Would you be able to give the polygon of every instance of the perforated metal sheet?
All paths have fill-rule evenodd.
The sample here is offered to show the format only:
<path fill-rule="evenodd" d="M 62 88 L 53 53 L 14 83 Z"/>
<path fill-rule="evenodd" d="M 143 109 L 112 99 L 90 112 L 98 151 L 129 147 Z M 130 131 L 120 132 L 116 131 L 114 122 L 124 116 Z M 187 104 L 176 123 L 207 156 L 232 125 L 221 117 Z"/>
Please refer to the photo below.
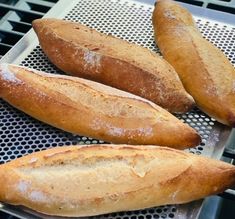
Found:
<path fill-rule="evenodd" d="M 105 33 L 109 33 L 121 38 L 148 48 L 158 53 L 160 52 L 154 41 L 151 19 L 153 7 L 152 6 L 131 1 L 119 0 L 79 0 L 63 18 L 68 20 L 77 21 Z M 103 143 L 103 142 L 89 138 L 70 134 L 47 125 L 36 120 L 15 109 L 2 100 L 0 100 L 0 164 L 29 153 L 57 146 L 82 144 Z M 190 150 L 191 153 L 202 154 L 208 156 L 212 156 L 216 148 L 224 144 L 224 134 L 227 130 L 225 127 L 218 124 L 212 119 L 197 109 L 195 109 L 188 113 L 177 117 L 187 123 L 198 131 L 202 138 L 202 143 L 198 146 Z M 234 46 L 235 38 L 235 28 L 230 25 L 212 21 L 203 18 L 195 17 L 199 28 L 205 37 L 215 44 L 224 51 L 233 64 L 235 63 L 235 50 Z M 186 212 L 183 217 L 181 206 L 164 206 L 140 211 L 116 213 L 101 217 L 103 218 L 130 219 L 153 218 L 186 218 Z M 42 51 L 37 41 L 16 59 L 15 63 L 18 64 L 47 72 L 63 74 L 50 63 Z"/>

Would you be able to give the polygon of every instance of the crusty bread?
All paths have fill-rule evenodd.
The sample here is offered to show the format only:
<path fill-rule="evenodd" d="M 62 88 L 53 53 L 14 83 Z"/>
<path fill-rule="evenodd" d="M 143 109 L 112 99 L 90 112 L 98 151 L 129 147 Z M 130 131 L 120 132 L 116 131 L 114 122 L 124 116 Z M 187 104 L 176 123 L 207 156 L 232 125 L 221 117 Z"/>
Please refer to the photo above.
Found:
<path fill-rule="evenodd" d="M 129 92 L 147 99 L 174 113 L 183 113 L 190 110 L 194 106 L 194 102 L 192 98 L 185 90 L 174 69 L 164 60 L 156 54 L 145 48 L 111 36 L 100 33 L 81 24 L 57 19 L 38 19 L 33 22 L 33 26 L 38 36 L 41 47 L 52 63 L 65 72 L 71 75 L 93 80 Z"/>
<path fill-rule="evenodd" d="M 191 15 L 188 11 L 176 3 L 170 0 L 161 0 L 157 2 L 153 15 L 153 23 L 155 31 L 155 38 L 165 59 L 175 68 L 185 88 L 194 98 L 196 103 L 200 109 L 220 122 L 231 126 L 235 126 L 235 69 L 226 57 L 221 51 L 208 41 L 204 39 L 197 28 Z"/>
<path fill-rule="evenodd" d="M 27 156 L 0 166 L 0 201 L 16 205 L 23 205 L 43 213 L 51 215 L 70 216 L 86 216 L 102 214 L 110 212 L 122 211 L 139 209 L 168 204 L 177 204 L 189 202 L 213 194 L 219 193 L 235 184 L 235 167 L 227 163 L 164 147 L 112 145 L 94 145 L 92 146 L 83 146 L 59 147 L 29 155 Z"/>
<path fill-rule="evenodd" d="M 159 107 L 154 103 L 128 93 L 91 81 L 74 77 L 49 74 L 14 65 L 2 64 L 0 67 L 0 96 L 12 105 L 37 119 L 69 132 L 96 138 L 115 143 L 148 144 L 165 145 L 175 147 L 181 149 L 198 145 L 200 142 L 200 137 L 195 130 L 182 122 L 165 110 Z"/>

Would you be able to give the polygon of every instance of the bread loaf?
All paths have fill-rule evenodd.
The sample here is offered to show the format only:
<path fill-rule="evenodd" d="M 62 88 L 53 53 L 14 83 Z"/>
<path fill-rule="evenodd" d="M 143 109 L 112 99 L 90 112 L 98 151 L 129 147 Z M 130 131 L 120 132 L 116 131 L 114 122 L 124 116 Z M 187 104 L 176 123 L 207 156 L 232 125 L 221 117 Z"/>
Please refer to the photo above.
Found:
<path fill-rule="evenodd" d="M 168 112 L 149 101 L 122 91 L 94 82 L 75 77 L 49 74 L 13 65 L 4 64 L 0 66 L 0 96 L 12 105 L 35 118 L 39 120 L 69 132 L 96 138 L 115 143 L 148 144 L 167 145 L 181 149 L 198 145 L 200 142 L 200 137 L 195 130 L 182 122 Z"/>
<path fill-rule="evenodd" d="M 235 167 L 226 163 L 164 147 L 112 145 L 95 145 L 91 146 L 60 147 L 40 152 L 35 153 L 11 162 L 0 166 L 0 201 L 16 205 L 22 205 L 43 213 L 51 215 L 66 216 L 88 216 L 120 211 L 124 211 L 140 209 L 168 204 L 179 204 L 188 202 L 214 194 L 219 193 L 235 184 Z"/>
<path fill-rule="evenodd" d="M 153 23 L 155 31 L 155 38 L 160 49 L 164 57 L 176 70 L 185 88 L 193 97 L 196 103 L 200 109 L 223 124 L 235 126 L 235 69 L 223 53 L 211 43 L 202 37 L 190 13 L 185 9 L 176 3 L 170 0 L 161 0 L 157 2 L 153 15 Z"/>
<path fill-rule="evenodd" d="M 183 113 L 188 111 L 194 106 L 194 102 L 192 98 L 184 89 L 181 82 L 173 68 L 164 60 L 156 54 L 145 48 L 111 36 L 100 33 L 81 24 L 57 19 L 38 19 L 33 22 L 33 27 L 37 34 L 41 47 L 52 63 L 65 72 L 74 76 L 77 76 L 96 81 L 129 92 L 147 99 L 174 113 Z"/>

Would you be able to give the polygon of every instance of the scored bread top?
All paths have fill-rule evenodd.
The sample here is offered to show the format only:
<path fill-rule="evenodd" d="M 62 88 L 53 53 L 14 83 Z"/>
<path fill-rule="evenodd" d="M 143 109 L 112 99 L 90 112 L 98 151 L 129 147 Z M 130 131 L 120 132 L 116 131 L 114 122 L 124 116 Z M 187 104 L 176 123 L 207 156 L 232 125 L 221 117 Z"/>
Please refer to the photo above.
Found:
<path fill-rule="evenodd" d="M 49 18 L 50 19 L 38 19 L 33 22 L 33 26 L 38 36 L 41 47 L 52 63 L 65 72 L 72 75 L 89 79 L 141 96 L 154 102 L 171 112 L 182 113 L 188 111 L 194 106 L 194 102 L 191 96 L 185 91 L 179 78 L 174 69 L 162 58 L 155 53 L 147 49 L 137 45 L 99 32 L 76 22 L 72 22 Z"/>
<path fill-rule="evenodd" d="M 100 63 L 102 55 L 111 57 L 112 58 L 117 58 L 120 60 L 125 61 L 134 65 L 145 69 L 153 74 L 157 74 L 159 78 L 169 77 L 166 75 L 170 75 L 172 79 L 170 83 L 174 83 L 176 79 L 176 82 L 181 84 L 180 80 L 178 76 L 175 72 L 172 66 L 171 66 L 162 58 L 157 54 L 148 49 L 115 37 L 109 34 L 109 35 L 101 33 L 77 22 L 72 22 L 56 19 L 50 18 L 45 19 L 40 19 L 33 21 L 34 27 L 39 32 L 45 31 L 44 34 L 47 35 L 53 34 L 55 38 L 58 38 L 71 44 L 75 47 L 82 47 L 88 51 L 83 55 L 87 62 L 87 67 L 89 67 L 88 63 L 89 64 L 94 65 L 101 68 Z M 162 71 L 162 68 L 169 68 L 167 72 Z M 144 53 L 146 57 L 142 57 Z M 161 74 L 157 73 L 161 70 Z M 71 29 L 73 30 L 71 35 Z M 156 57 L 158 60 L 156 63 Z M 128 50 L 129 56 L 127 53 Z"/>
<path fill-rule="evenodd" d="M 66 131 L 107 141 L 117 143 L 148 144 L 155 144 L 171 146 L 181 148 L 191 147 L 200 143 L 200 136 L 190 127 L 182 122 L 165 110 L 153 103 L 136 96 L 127 93 L 95 82 L 63 75 L 54 75 L 41 72 L 18 66 L 5 64 L 0 66 L 0 80 L 1 88 L 0 93 L 1 97 L 17 108 L 38 119 Z M 9 77 L 14 78 L 14 80 L 8 80 Z"/>
<path fill-rule="evenodd" d="M 185 88 L 193 97 L 198 107 L 203 111 L 220 122 L 227 125 L 235 126 L 235 85 L 235 69 L 223 52 L 203 37 L 196 25 L 190 12 L 175 2 L 170 0 L 159 0 L 153 13 L 153 23 L 155 31 L 155 37 L 159 47 L 164 57 L 176 70 Z"/>
<path fill-rule="evenodd" d="M 46 74 L 36 70 L 15 65 L 2 64 L 5 68 L 0 75 L 11 80 L 9 81 L 18 83 L 22 82 L 31 84 L 31 86 L 40 87 L 41 90 L 46 93 L 50 93 L 51 98 L 56 97 L 63 95 L 70 98 L 67 99 L 73 107 L 77 107 L 77 102 L 79 102 L 86 107 L 92 107 L 94 111 L 99 111 L 99 113 L 111 116 L 129 117 L 133 117 L 138 116 L 138 117 L 147 118 L 153 116 L 157 116 L 157 118 L 167 119 L 171 114 L 165 112 L 165 110 L 153 103 L 147 100 L 129 93 L 101 84 L 90 81 L 85 79 L 69 76 L 53 74 L 48 73 Z M 123 98 L 128 98 L 129 104 L 126 104 L 123 100 Z M 129 111 L 130 107 L 132 110 L 130 115 Z M 149 110 L 145 110 L 147 105 Z M 159 116 L 155 113 L 159 111 Z M 53 78 L 58 80 L 53 80 Z M 32 74 L 28 74 L 31 72 Z"/>
<path fill-rule="evenodd" d="M 15 204 L 22 204 L 38 211 L 53 215 L 76 216 L 85 216 L 123 210 L 132 210 L 166 204 L 184 203 L 220 192 L 227 188 L 235 183 L 235 167 L 229 164 L 180 151 L 163 147 L 153 146 L 104 145 L 87 145 L 89 146 L 63 147 L 55 148 L 29 155 L 1 166 L 0 167 L 0 181 L 4 182 L 0 189 L 0 200 Z"/>

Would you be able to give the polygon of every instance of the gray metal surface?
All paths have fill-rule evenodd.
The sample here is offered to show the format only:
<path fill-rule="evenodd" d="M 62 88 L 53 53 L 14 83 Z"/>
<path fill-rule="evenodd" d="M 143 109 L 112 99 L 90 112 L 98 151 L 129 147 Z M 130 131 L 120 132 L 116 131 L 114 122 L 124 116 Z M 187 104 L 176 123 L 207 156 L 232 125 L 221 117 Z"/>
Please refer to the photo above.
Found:
<path fill-rule="evenodd" d="M 58 0 L 52 0 L 55 2 L 50 2 L 50 0 L 46 1 L 42 0 L 0 0 L 0 56 L 3 55 L 15 45 L 15 44 L 31 27 L 31 23 L 34 19 L 42 17 Z"/>
<path fill-rule="evenodd" d="M 160 52 L 154 42 L 151 16 L 153 8 L 152 4 L 142 3 L 138 1 L 124 0 L 82 0 L 72 1 L 60 0 L 49 12 L 45 17 L 55 17 L 80 22 L 105 33 L 109 33 L 121 38 L 148 48 L 158 53 Z M 56 146 L 82 144 L 102 143 L 102 141 L 80 136 L 75 136 L 40 122 L 15 109 L 2 100 L 0 100 L 0 162 L 3 163 L 26 154 Z M 231 129 L 219 124 L 196 108 L 188 113 L 178 117 L 198 131 L 202 138 L 202 143 L 198 146 L 189 150 L 191 153 L 200 154 L 219 159 L 223 151 L 225 145 L 229 143 L 228 139 Z M 235 34 L 235 27 L 229 23 L 221 22 L 221 15 L 217 21 L 216 16 L 225 14 L 223 13 L 216 13 L 201 8 L 193 7 L 187 5 L 187 7 L 194 14 L 199 28 L 204 36 L 224 51 L 233 64 L 235 63 L 235 54 L 234 50 Z M 2 58 L 0 62 L 6 62 L 18 64 L 47 72 L 64 74 L 51 64 L 43 53 L 39 45 L 35 33 L 31 30 L 17 45 Z M 131 218 L 144 218 L 148 219 L 153 218 L 196 218 L 200 209 L 201 201 L 185 205 L 165 206 L 140 211 L 116 213 L 97 217 L 95 218 L 114 218 L 118 219 Z M 36 213 L 28 210 L 29 214 L 19 208 L 4 205 L 0 205 L 0 210 L 19 215 L 23 218 L 32 218 Z M 235 16 L 229 15 L 224 21 L 233 21 Z"/>

